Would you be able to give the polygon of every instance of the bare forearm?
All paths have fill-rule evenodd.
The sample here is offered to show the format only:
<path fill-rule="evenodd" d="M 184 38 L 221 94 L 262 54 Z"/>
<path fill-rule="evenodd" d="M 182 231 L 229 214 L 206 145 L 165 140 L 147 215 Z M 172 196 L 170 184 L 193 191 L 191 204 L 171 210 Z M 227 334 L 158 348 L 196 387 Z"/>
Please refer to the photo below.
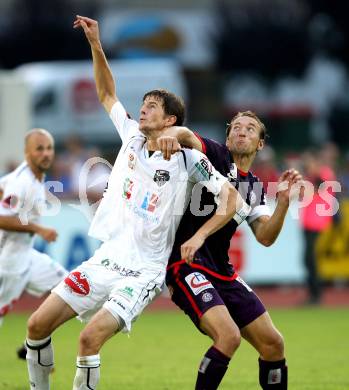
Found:
<path fill-rule="evenodd" d="M 234 214 L 233 212 L 232 214 L 222 215 L 215 214 L 195 233 L 204 240 L 208 237 L 213 234 L 224 226 L 230 221 Z"/>
<path fill-rule="evenodd" d="M 187 146 L 198 150 L 202 152 L 202 145 L 198 138 L 195 136 L 194 132 L 189 129 L 189 128 L 182 126 L 175 126 L 170 128 L 165 131 L 164 135 L 175 137 L 181 145 Z"/>
<path fill-rule="evenodd" d="M 269 219 L 259 226 L 258 233 L 258 241 L 264 245 L 269 246 L 273 244 L 276 240 L 280 233 L 288 210 L 288 204 L 284 204 L 278 203 L 273 214 Z"/>
<path fill-rule="evenodd" d="M 237 208 L 240 208 L 242 203 L 242 199 L 236 190 L 226 183 L 225 188 L 224 186 L 220 195 L 220 204 L 217 208 L 216 212 L 196 233 L 204 239 L 205 239 L 220 229 L 228 223 L 234 216 L 236 214 Z"/>
<path fill-rule="evenodd" d="M 110 106 L 110 102 L 116 101 L 115 82 L 110 68 L 105 55 L 100 41 L 91 44 L 92 56 L 93 60 L 94 76 L 96 84 L 97 94 L 100 101 L 105 107 L 109 111 Z"/>
<path fill-rule="evenodd" d="M 40 226 L 34 223 L 28 222 L 28 224 L 22 224 L 22 223 L 18 217 L 12 216 L 0 216 L 0 229 L 4 229 L 4 230 L 20 232 L 33 233 L 37 233 L 40 228 Z"/>

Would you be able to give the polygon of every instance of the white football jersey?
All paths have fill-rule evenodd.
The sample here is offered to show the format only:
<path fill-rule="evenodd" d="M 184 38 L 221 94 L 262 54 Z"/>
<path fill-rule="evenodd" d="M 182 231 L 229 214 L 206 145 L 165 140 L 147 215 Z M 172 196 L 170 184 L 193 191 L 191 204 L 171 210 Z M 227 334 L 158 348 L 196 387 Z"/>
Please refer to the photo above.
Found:
<path fill-rule="evenodd" d="M 21 219 L 22 223 L 37 222 L 40 215 L 40 207 L 46 202 L 45 188 L 44 183 L 39 181 L 34 175 L 27 163 L 28 162 L 24 162 L 12 172 L 0 179 L 0 187 L 3 191 L 3 195 L 0 204 L 0 215 L 9 216 L 17 216 Z M 28 268 L 30 260 L 29 249 L 33 247 L 34 239 L 34 235 L 30 233 L 9 231 L 0 229 L 0 269 L 6 272 L 20 273 Z"/>
<path fill-rule="evenodd" d="M 109 259 L 120 265 L 127 265 L 130 270 L 145 266 L 163 269 L 166 265 L 174 242 L 175 235 L 180 219 L 188 204 L 194 184 L 201 182 L 214 194 L 218 195 L 227 179 L 214 169 L 205 155 L 195 150 L 186 149 L 173 155 L 169 161 L 164 160 L 161 152 L 157 151 L 150 156 L 146 147 L 146 138 L 139 130 L 137 122 L 130 119 L 121 103 L 117 101 L 111 111 L 110 116 L 119 133 L 123 143 L 108 181 L 108 187 L 100 204 L 90 228 L 89 234 L 105 242 L 99 250 Z"/>

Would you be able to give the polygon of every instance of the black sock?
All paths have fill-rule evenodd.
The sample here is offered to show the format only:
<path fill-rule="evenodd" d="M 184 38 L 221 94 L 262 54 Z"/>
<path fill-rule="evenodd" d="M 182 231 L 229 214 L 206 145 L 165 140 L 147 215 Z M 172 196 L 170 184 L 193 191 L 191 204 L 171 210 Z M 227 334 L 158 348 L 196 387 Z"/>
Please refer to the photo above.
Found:
<path fill-rule="evenodd" d="M 211 347 L 206 353 L 201 363 L 199 368 L 197 380 L 195 390 L 213 390 L 217 389 L 228 367 L 229 362 L 230 358 L 225 355 L 217 349 L 215 347 Z"/>
<path fill-rule="evenodd" d="M 263 390 L 270 390 L 268 389 L 277 390 L 287 390 L 288 376 L 288 371 L 285 359 L 278 361 L 267 361 L 259 359 L 259 381 L 261 386 Z"/>

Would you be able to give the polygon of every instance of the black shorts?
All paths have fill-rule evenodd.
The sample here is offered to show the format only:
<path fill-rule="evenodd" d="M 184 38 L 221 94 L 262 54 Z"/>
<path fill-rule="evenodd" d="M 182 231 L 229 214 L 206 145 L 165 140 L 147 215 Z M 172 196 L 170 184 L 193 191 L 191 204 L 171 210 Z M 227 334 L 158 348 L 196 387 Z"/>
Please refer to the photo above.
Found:
<path fill-rule="evenodd" d="M 231 277 L 221 276 L 216 274 L 213 276 L 211 271 L 202 267 L 196 269 L 195 264 L 189 265 L 181 261 L 178 266 L 171 267 L 167 272 L 167 276 L 166 281 L 171 293 L 171 298 L 174 303 L 189 316 L 195 325 L 200 329 L 199 324 L 201 316 L 210 308 L 219 305 L 225 305 L 234 321 L 240 329 L 247 325 L 253 321 L 266 311 L 264 306 L 258 297 L 248 285 L 236 274 Z"/>

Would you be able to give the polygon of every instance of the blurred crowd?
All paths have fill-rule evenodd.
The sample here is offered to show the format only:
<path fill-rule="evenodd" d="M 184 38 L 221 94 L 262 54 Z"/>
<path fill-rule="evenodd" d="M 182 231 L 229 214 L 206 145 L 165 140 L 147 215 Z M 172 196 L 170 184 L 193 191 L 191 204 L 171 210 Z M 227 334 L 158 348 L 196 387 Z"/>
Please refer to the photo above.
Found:
<path fill-rule="evenodd" d="M 267 196 L 271 199 L 275 198 L 276 192 L 276 186 L 268 184 L 277 182 L 282 171 L 291 168 L 299 170 L 307 181 L 312 182 L 316 189 L 322 182 L 337 180 L 341 186 L 341 191 L 337 196 L 342 197 L 349 197 L 349 152 L 343 153 L 335 143 L 327 142 L 320 147 L 308 148 L 299 152 L 285 152 L 280 154 L 277 149 L 267 143 L 264 148 L 258 154 L 252 169 L 253 173 L 258 176 L 263 183 Z M 94 201 L 100 199 L 106 186 L 111 166 L 116 158 L 117 150 L 111 153 L 109 149 L 99 148 L 86 142 L 78 135 L 69 136 L 62 144 L 58 144 L 55 161 L 45 180 L 50 181 L 57 181 L 62 183 L 62 192 L 56 192 L 57 196 L 64 199 L 73 199 L 79 197 L 79 184 L 86 179 L 89 200 Z M 21 162 L 17 161 L 9 161 L 2 175 L 14 169 Z"/>

